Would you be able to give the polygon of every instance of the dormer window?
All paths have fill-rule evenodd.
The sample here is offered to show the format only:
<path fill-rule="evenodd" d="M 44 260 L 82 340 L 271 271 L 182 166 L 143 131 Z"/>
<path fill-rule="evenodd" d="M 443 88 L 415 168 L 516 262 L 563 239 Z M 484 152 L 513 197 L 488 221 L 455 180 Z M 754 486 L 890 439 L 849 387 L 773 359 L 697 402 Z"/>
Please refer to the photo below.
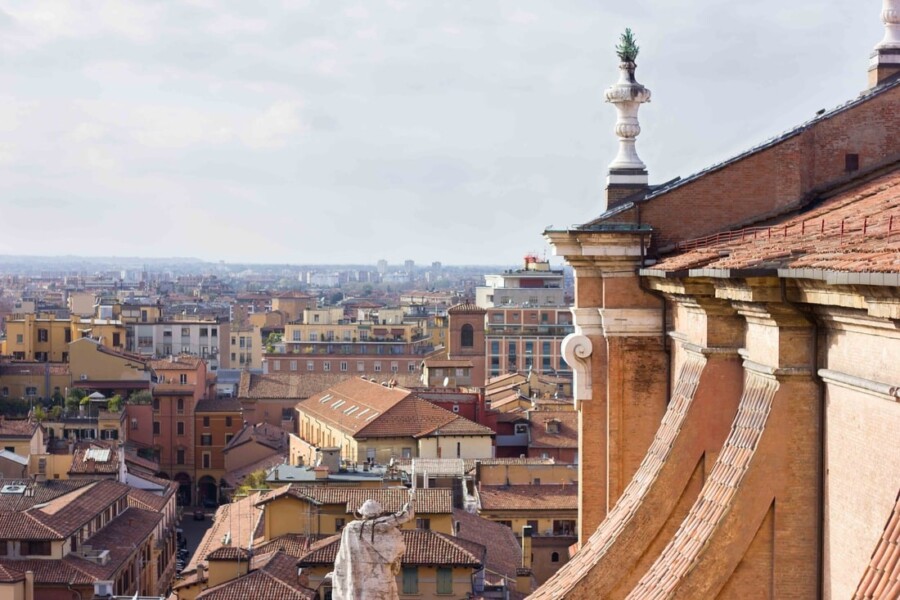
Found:
<path fill-rule="evenodd" d="M 560 421 L 556 419 L 552 419 L 546 422 L 546 432 L 550 434 L 559 434 L 560 430 Z"/>

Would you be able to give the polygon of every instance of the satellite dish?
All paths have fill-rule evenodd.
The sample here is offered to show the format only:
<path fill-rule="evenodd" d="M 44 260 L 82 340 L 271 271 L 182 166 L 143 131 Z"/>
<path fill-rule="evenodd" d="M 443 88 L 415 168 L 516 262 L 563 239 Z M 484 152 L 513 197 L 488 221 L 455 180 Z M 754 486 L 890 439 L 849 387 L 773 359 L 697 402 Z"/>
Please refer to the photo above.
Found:
<path fill-rule="evenodd" d="M 449 383 L 449 377 L 445 377 L 442 385 L 443 387 L 447 387 Z"/>

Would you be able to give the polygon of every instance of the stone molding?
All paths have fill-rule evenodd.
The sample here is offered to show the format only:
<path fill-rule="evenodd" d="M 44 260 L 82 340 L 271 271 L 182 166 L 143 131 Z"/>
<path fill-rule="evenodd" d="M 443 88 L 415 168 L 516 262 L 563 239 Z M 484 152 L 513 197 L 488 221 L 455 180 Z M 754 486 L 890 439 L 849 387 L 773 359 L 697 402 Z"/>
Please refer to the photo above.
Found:
<path fill-rule="evenodd" d="M 573 333 L 565 337 L 561 346 L 562 353 L 566 363 L 573 369 L 573 392 L 576 409 L 582 401 L 592 400 L 592 380 L 591 357 L 593 350 L 593 346 L 590 338 L 579 333 Z"/>
<path fill-rule="evenodd" d="M 660 336 L 663 332 L 659 309 L 643 309 L 624 308 L 620 309 L 598 309 L 602 320 L 603 332 L 604 337 L 635 337 Z"/>

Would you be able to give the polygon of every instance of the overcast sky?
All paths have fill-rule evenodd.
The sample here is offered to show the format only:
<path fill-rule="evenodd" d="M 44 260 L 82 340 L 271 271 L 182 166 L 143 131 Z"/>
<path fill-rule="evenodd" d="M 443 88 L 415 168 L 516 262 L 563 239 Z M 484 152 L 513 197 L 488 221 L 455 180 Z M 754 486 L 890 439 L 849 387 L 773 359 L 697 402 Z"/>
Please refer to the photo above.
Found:
<path fill-rule="evenodd" d="M 231 262 L 364 263 L 413 259 L 418 263 L 516 263 L 525 252 L 546 250 L 541 233 L 548 225 L 583 223 L 598 214 L 608 162 L 616 155 L 615 112 L 601 94 L 618 77 L 614 45 L 625 26 L 633 28 L 641 48 L 636 78 L 653 91 L 653 102 L 642 107 L 638 150 L 655 183 L 682 176 L 724 159 L 851 98 L 865 88 L 868 56 L 882 36 L 881 0 L 513 0 L 320 0 L 249 1 L 0 0 L 0 254 L 187 256 Z"/>

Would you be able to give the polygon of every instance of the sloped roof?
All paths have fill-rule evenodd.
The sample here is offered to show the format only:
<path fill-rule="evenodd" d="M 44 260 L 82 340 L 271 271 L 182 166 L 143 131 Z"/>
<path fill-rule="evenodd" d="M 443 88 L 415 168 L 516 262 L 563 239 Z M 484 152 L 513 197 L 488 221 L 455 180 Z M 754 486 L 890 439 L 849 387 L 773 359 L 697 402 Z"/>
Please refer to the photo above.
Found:
<path fill-rule="evenodd" d="M 866 600 L 880 598 L 900 598 L 900 493 L 897 499 L 868 565 L 854 595 L 852 600 Z"/>
<path fill-rule="evenodd" d="M 33 437 L 39 426 L 37 422 L 29 420 L 10 420 L 0 416 L 0 438 L 13 439 L 19 438 L 24 439 L 29 439 Z"/>
<path fill-rule="evenodd" d="M 453 516 L 455 523 L 456 537 L 474 542 L 484 546 L 487 550 L 484 562 L 485 568 L 489 571 L 486 575 L 490 581 L 491 573 L 500 575 L 514 581 L 516 577 L 516 570 L 521 566 L 522 556 L 521 547 L 511 528 L 460 509 L 454 509 Z"/>
<path fill-rule="evenodd" d="M 285 373 L 281 372 L 260 374 L 243 371 L 240 378 L 237 396 L 242 399 L 294 398 L 299 400 L 311 397 L 332 386 L 336 385 L 345 380 L 358 378 L 348 373 Z M 288 359 L 302 359 L 301 355 L 284 355 Z"/>
<path fill-rule="evenodd" d="M 726 276 L 729 270 L 792 270 L 796 275 L 819 279 L 827 278 L 825 271 L 900 274 L 900 166 L 892 171 L 869 181 L 862 182 L 823 201 L 812 209 L 799 215 L 773 220 L 770 225 L 721 234 L 682 244 L 686 251 L 668 256 L 641 273 L 651 275 L 698 270 L 698 274 L 709 274 L 716 270 Z M 887 285 L 900 285 L 900 280 L 895 276 Z"/>
<path fill-rule="evenodd" d="M 547 411 L 531 411 L 528 416 L 531 423 L 530 433 L 531 437 L 529 447 L 538 448 L 578 448 L 578 414 L 573 411 Z M 547 430 L 549 421 L 558 421 L 558 433 L 552 433 Z"/>
<path fill-rule="evenodd" d="M 577 510 L 578 492 L 577 483 L 567 485 L 523 485 L 501 486 L 480 486 L 477 490 L 481 508 L 485 510 Z"/>
<path fill-rule="evenodd" d="M 289 496 L 318 505 L 335 504 L 344 505 L 347 513 L 352 514 L 368 499 L 377 500 L 385 512 L 398 512 L 408 501 L 409 495 L 406 488 L 355 488 L 339 486 L 305 486 L 290 484 L 267 493 L 256 502 L 260 506 L 283 496 Z M 415 508 L 417 513 L 428 514 L 448 514 L 452 512 L 452 491 L 448 488 L 417 489 Z"/>
<path fill-rule="evenodd" d="M 190 571 L 195 569 L 198 562 L 205 563 L 208 555 L 224 545 L 223 540 L 227 533 L 236 544 L 246 545 L 251 541 L 261 537 L 257 531 L 261 525 L 263 510 L 255 505 L 263 493 L 255 492 L 251 495 L 221 506 L 217 510 L 211 526 L 205 533 L 185 570 Z"/>
<path fill-rule="evenodd" d="M 317 597 L 313 590 L 301 587 L 298 582 L 295 557 L 280 551 L 275 553 L 256 569 L 240 577 L 206 589 L 197 596 L 197 600 L 246 600 L 256 598 L 270 600 L 313 600 Z"/>
<path fill-rule="evenodd" d="M 486 549 L 483 545 L 464 539 L 430 530 L 414 529 L 405 529 L 401 531 L 407 549 L 401 557 L 401 564 L 405 566 L 456 566 L 476 569 L 483 566 Z M 338 534 L 325 539 L 314 545 L 311 550 L 297 561 L 297 566 L 308 566 L 329 565 L 334 563 L 342 537 Z"/>

